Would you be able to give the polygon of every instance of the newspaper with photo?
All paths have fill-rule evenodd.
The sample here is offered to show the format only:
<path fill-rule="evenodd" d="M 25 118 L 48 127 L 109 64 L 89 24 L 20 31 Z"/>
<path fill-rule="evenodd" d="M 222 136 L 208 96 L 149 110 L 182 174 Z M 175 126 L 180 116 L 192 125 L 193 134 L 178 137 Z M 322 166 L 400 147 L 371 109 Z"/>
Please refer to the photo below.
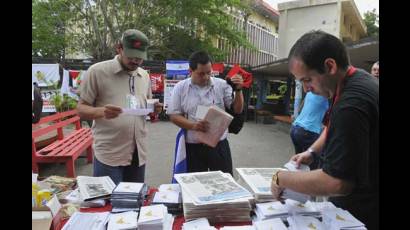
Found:
<path fill-rule="evenodd" d="M 181 186 L 184 189 L 191 195 L 195 204 L 204 204 L 241 198 L 253 198 L 251 193 L 241 186 L 235 181 L 231 175 L 228 176 L 220 171 L 213 171 L 209 172 L 187 173 L 177 174 L 174 176 L 177 181 Z"/>
<path fill-rule="evenodd" d="M 77 176 L 77 180 L 78 186 L 81 196 L 84 201 L 89 201 L 95 199 L 103 198 L 107 198 L 111 195 L 114 188 L 115 188 L 115 184 L 109 176 L 97 177 L 81 176 Z"/>

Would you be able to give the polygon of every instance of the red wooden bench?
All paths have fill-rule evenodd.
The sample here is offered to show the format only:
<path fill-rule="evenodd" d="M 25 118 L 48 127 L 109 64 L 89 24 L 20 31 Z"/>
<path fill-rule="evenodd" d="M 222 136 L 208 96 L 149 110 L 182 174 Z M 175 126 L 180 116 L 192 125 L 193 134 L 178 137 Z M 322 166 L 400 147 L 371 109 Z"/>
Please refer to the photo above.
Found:
<path fill-rule="evenodd" d="M 70 111 L 64 112 L 41 118 L 39 122 L 32 125 L 32 171 L 38 173 L 38 163 L 57 163 L 64 162 L 66 165 L 68 177 L 75 177 L 74 161 L 87 149 L 87 162 L 92 163 L 92 156 L 93 152 L 92 147 L 92 136 L 90 128 L 85 128 L 81 127 L 80 118 L 77 114 L 77 110 L 72 110 Z M 35 139 L 57 129 L 58 140 L 45 147 L 40 150 L 36 150 Z M 73 123 L 75 124 L 76 129 L 64 138 L 63 131 L 63 127 Z M 48 122 L 53 122 L 52 124 L 45 127 L 39 127 L 40 125 L 50 123 Z"/>

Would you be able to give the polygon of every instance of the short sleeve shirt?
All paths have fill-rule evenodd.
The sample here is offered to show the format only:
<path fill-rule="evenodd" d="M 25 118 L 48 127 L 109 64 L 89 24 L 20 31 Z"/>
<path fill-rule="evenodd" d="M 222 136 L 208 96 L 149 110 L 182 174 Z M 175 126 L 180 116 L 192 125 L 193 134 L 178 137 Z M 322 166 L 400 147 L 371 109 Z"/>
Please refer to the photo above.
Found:
<path fill-rule="evenodd" d="M 226 83 L 226 81 L 222 79 L 211 77 L 210 80 L 210 84 L 204 87 L 200 87 L 192 83 L 191 78 L 188 78 L 177 83 L 174 87 L 170 104 L 167 109 L 167 114 L 179 114 L 184 116 L 191 121 L 197 121 L 196 116 L 197 107 L 200 105 L 205 106 L 210 106 L 215 105 L 222 109 L 230 108 L 233 100 L 232 95 L 232 87 Z M 196 138 L 193 130 L 187 130 L 186 142 L 189 143 L 200 143 Z M 225 129 L 225 133 L 222 135 L 221 140 L 226 139 L 229 131 Z"/>
<path fill-rule="evenodd" d="M 149 74 L 141 68 L 129 73 L 123 69 L 117 56 L 113 59 L 105 61 L 92 65 L 87 72 L 85 78 L 80 87 L 80 95 L 81 99 L 93 106 L 100 107 L 109 104 L 115 105 L 124 108 L 126 107 L 126 95 L 130 93 L 130 79 L 134 80 L 135 95 L 140 104 L 145 105 L 148 98 L 152 98 Z M 147 130 L 145 116 L 130 116 L 120 115 L 116 118 L 112 119 L 96 119 L 93 124 L 92 128 L 94 153 L 96 158 L 103 163 L 112 166 L 123 166 L 130 165 L 135 147 L 138 149 L 139 165 L 143 165 L 146 161 L 147 147 L 146 141 L 147 135 Z"/>
<path fill-rule="evenodd" d="M 375 205 L 377 201 L 379 185 L 378 186 L 379 176 L 379 85 L 375 78 L 367 76 L 370 75 L 362 70 L 358 69 L 354 75 L 346 78 L 339 101 L 335 104 L 330 116 L 330 126 L 328 132 L 323 154 L 324 158 L 322 168 L 324 172 L 334 177 L 349 181 L 355 184 L 354 190 L 350 195 L 330 198 L 332 202 L 335 202 L 336 206 L 352 211 L 357 209 L 357 212 L 352 214 L 360 215 L 371 209 L 369 205 Z"/>

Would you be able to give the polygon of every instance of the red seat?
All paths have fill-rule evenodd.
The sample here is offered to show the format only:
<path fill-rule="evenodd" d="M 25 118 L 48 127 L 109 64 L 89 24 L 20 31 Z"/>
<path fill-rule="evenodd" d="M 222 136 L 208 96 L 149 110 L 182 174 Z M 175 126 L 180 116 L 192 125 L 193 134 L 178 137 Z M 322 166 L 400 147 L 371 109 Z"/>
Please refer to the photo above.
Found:
<path fill-rule="evenodd" d="M 87 151 L 87 162 L 91 164 L 93 151 L 92 150 L 92 134 L 90 128 L 81 128 L 80 118 L 77 114 L 76 110 L 73 110 L 64 112 L 41 118 L 39 122 L 32 125 L 32 171 L 38 173 L 38 163 L 55 163 L 64 162 L 66 165 L 68 177 L 76 177 L 75 172 L 74 161 L 85 151 Z M 57 129 L 58 136 L 58 140 L 54 142 L 42 149 L 37 151 L 35 144 L 35 139 Z M 73 123 L 76 125 L 76 129 L 64 138 L 63 131 L 63 127 Z M 37 128 L 42 124 L 46 124 L 52 122 L 54 123 L 45 127 Z"/>

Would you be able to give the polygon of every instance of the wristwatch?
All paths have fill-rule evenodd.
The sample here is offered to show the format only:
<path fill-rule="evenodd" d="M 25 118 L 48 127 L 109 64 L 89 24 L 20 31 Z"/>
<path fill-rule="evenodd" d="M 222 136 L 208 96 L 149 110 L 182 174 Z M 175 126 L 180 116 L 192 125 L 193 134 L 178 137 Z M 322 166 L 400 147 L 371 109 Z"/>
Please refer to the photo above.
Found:
<path fill-rule="evenodd" d="M 272 179 L 273 183 L 277 185 L 278 187 L 279 185 L 279 180 L 278 175 L 279 171 L 280 171 L 282 170 L 278 170 L 274 175 L 273 173 Z"/>
<path fill-rule="evenodd" d="M 243 90 L 241 89 L 235 89 L 235 92 L 239 92 Z"/>

